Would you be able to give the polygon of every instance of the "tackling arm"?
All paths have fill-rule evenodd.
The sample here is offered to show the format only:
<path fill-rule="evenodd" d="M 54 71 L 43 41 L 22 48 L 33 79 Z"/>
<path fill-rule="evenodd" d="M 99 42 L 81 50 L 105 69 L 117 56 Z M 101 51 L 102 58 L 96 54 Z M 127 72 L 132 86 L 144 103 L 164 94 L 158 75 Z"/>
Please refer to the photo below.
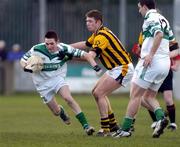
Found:
<path fill-rule="evenodd" d="M 78 42 L 76 43 L 70 44 L 72 47 L 77 48 L 83 50 L 85 50 L 87 48 L 86 43 L 86 41 L 80 41 L 82 42 Z"/>
<path fill-rule="evenodd" d="M 93 67 L 98 64 L 96 62 L 94 59 L 96 57 L 96 53 L 91 51 L 89 53 L 85 52 L 84 53 L 82 57 L 82 59 L 84 59 L 88 61 L 92 67 Z"/>

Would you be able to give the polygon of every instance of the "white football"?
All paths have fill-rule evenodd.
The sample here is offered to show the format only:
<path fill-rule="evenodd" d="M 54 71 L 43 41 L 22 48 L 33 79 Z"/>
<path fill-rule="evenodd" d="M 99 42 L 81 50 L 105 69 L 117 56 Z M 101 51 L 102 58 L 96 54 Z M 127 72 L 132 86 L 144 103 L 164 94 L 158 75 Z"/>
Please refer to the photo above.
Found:
<path fill-rule="evenodd" d="M 29 59 L 28 57 L 27 64 L 26 68 L 32 70 L 34 72 L 38 72 L 42 70 L 43 68 L 43 60 L 40 56 L 34 55 L 32 55 Z"/>

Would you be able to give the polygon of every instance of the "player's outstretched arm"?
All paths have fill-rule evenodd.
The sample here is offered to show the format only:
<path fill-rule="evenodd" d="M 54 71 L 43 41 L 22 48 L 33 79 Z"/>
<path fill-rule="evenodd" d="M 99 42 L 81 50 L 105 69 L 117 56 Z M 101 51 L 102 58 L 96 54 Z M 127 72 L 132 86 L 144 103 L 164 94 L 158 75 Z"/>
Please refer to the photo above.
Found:
<path fill-rule="evenodd" d="M 77 48 L 83 50 L 87 49 L 86 42 L 87 41 L 80 41 L 82 42 L 78 42 L 70 44 L 70 46 L 75 47 L 73 48 Z"/>
<path fill-rule="evenodd" d="M 94 70 L 96 71 L 97 75 L 99 75 L 103 72 L 102 71 L 101 67 L 97 64 L 95 60 L 96 54 L 95 52 L 91 51 L 89 53 L 85 52 L 84 53 L 82 57 L 83 58 L 88 61 Z"/>

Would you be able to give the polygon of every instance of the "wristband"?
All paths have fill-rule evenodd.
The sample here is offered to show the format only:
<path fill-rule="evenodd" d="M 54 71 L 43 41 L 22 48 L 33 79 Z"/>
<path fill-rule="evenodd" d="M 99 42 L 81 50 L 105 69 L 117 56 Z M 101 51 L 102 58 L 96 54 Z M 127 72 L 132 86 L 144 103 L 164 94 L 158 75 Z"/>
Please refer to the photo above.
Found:
<path fill-rule="evenodd" d="M 176 43 L 175 43 L 169 47 L 170 51 L 171 51 L 175 50 L 179 48 L 177 41 Z"/>
<path fill-rule="evenodd" d="M 101 70 L 101 67 L 97 65 L 96 64 L 93 68 L 93 70 L 95 70 L 97 72 Z"/>

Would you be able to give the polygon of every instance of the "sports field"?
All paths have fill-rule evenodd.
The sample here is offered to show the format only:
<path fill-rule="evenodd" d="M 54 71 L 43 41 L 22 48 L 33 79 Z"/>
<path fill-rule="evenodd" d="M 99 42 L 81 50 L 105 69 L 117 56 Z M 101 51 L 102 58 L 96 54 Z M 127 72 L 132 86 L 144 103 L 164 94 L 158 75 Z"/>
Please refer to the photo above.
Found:
<path fill-rule="evenodd" d="M 18 94 L 11 96 L 7 96 L 7 97 L 0 95 L 0 147 L 176 147 L 180 145 L 180 133 L 179 129 L 174 132 L 166 129 L 164 134 L 158 139 L 151 138 L 152 130 L 150 127 L 151 123 L 151 120 L 146 110 L 143 108 L 140 109 L 136 122 L 135 131 L 132 136 L 133 137 L 127 138 L 116 139 L 109 137 L 104 138 L 93 136 L 87 136 L 84 132 L 74 116 L 73 112 L 70 109 L 62 99 L 58 98 L 58 100 L 64 107 L 69 114 L 71 118 L 72 124 L 68 126 L 51 114 L 51 113 L 41 101 L 38 95 L 30 93 L 24 94 Z M 89 121 L 96 129 L 97 132 L 99 128 L 99 117 L 94 99 L 91 95 L 74 95 L 75 98 L 79 103 L 87 116 Z M 125 113 L 128 100 L 128 95 L 112 95 L 110 98 L 111 103 L 116 115 L 118 121 L 122 121 L 122 119 Z M 180 126 L 180 101 L 176 101 L 177 121 L 177 125 Z M 164 102 L 160 99 L 161 105 L 162 103 L 164 107 Z"/>

